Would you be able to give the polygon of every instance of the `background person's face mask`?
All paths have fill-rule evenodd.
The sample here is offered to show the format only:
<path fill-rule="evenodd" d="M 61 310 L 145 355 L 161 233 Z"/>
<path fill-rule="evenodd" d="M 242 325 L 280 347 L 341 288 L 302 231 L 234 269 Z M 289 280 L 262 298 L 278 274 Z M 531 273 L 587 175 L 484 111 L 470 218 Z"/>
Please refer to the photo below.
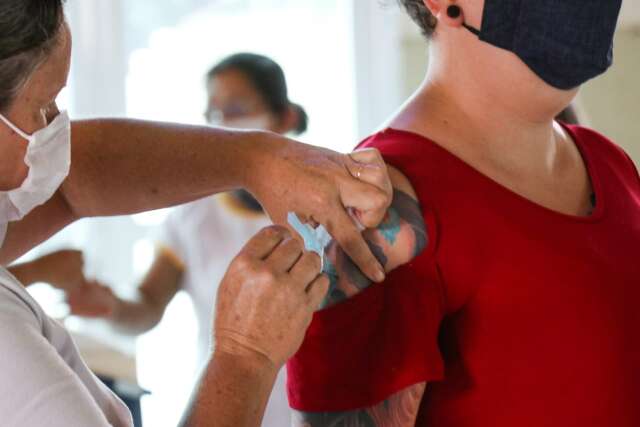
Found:
<path fill-rule="evenodd" d="M 210 126 L 220 126 L 234 129 L 247 130 L 269 130 L 270 122 L 270 118 L 267 114 L 263 114 L 254 116 L 249 116 L 226 120 L 219 116 L 208 114 L 208 121 Z M 231 192 L 234 196 L 244 207 L 250 211 L 258 213 L 263 213 L 264 211 L 260 203 L 246 190 L 240 189 Z"/>
<path fill-rule="evenodd" d="M 251 116 L 226 120 L 212 120 L 209 124 L 213 126 L 219 126 L 236 129 L 245 130 L 269 130 L 270 124 L 270 118 L 268 115 L 264 114 L 265 115 Z"/>
<path fill-rule="evenodd" d="M 5 238 L 7 223 L 20 220 L 38 206 L 43 204 L 50 199 L 68 175 L 70 170 L 71 150 L 71 143 L 70 120 L 66 112 L 62 112 L 46 127 L 29 136 L 0 114 L 0 119 L 15 132 L 28 141 L 27 151 L 24 161 L 29 168 L 28 175 L 20 187 L 9 191 L 0 191 L 0 247 Z"/>
<path fill-rule="evenodd" d="M 613 40 L 622 0 L 485 0 L 481 30 L 476 29 L 466 24 L 463 25 L 481 40 L 514 53 L 523 61 L 542 79 L 550 85 L 563 90 L 572 89 L 603 73 L 611 66 L 613 58 Z"/>

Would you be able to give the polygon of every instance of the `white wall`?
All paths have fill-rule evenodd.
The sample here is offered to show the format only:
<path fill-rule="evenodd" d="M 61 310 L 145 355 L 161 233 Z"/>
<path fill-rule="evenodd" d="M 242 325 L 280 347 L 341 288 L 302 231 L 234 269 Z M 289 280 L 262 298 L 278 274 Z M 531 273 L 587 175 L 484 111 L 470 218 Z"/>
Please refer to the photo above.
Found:
<path fill-rule="evenodd" d="M 636 26 L 640 25 L 640 1 L 636 0 L 623 0 L 620 23 L 620 28 L 627 28 Z"/>
<path fill-rule="evenodd" d="M 383 7 L 379 1 L 365 0 L 352 0 L 353 21 L 354 55 L 356 75 L 356 94 L 358 118 L 358 132 L 361 139 L 375 131 L 401 104 L 404 100 L 403 84 L 405 80 L 403 71 L 404 65 L 402 58 L 404 53 L 401 47 L 403 34 L 402 25 L 406 23 L 397 7 Z"/>
<path fill-rule="evenodd" d="M 66 11 L 73 35 L 73 50 L 69 108 L 73 118 L 119 116 L 126 114 L 125 80 L 127 69 L 127 57 L 124 50 L 122 0 L 76 0 L 68 3 Z"/>

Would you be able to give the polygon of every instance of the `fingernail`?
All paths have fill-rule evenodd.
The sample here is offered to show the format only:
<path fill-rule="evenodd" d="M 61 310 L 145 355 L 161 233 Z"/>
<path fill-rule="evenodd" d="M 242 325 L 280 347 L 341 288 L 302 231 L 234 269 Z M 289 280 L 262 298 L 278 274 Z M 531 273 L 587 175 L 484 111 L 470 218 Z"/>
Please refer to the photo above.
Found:
<path fill-rule="evenodd" d="M 378 282 L 383 282 L 385 279 L 385 272 L 379 267 L 375 275 L 375 280 Z"/>

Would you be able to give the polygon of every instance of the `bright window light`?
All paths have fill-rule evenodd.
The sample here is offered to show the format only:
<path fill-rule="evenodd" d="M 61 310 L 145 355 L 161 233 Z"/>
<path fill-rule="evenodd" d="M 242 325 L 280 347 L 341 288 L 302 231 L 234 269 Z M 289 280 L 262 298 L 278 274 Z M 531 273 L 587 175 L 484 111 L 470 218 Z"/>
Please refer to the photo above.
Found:
<path fill-rule="evenodd" d="M 204 76 L 212 65 L 228 55 L 239 52 L 252 52 L 270 56 L 283 67 L 288 81 L 291 101 L 304 106 L 310 118 L 309 130 L 302 138 L 310 143 L 346 152 L 355 147 L 357 131 L 351 35 L 352 30 L 347 1 L 339 0 L 274 0 L 212 1 L 192 0 L 188 2 L 146 0 L 125 3 L 130 37 L 126 98 L 128 116 L 141 119 L 203 124 L 206 99 Z M 158 328 L 138 340 L 137 350 L 139 378 L 142 386 L 151 390 L 152 394 L 143 398 L 143 420 L 146 425 L 161 426 L 176 426 L 186 403 L 186 397 L 195 377 L 188 375 L 199 369 L 195 365 L 196 335 L 192 307 L 184 301 L 175 300 Z M 149 253 L 148 244 L 140 240 L 134 250 L 134 268 L 138 274 Z M 132 221 L 140 227 L 159 225 L 164 214 L 150 213 L 135 216 Z M 193 332 L 192 342 L 185 341 L 185 332 Z M 282 426 L 290 422 L 284 419 Z"/>
<path fill-rule="evenodd" d="M 309 114 L 309 131 L 301 138 L 307 142 L 345 152 L 351 151 L 357 142 L 357 133 L 352 34 L 353 26 L 349 0 L 146 0 L 107 2 L 93 1 L 68 3 L 68 12 L 75 39 L 74 65 L 69 84 L 71 90 L 64 90 L 58 99 L 59 107 L 71 110 L 72 117 L 119 116 L 124 112 L 131 118 L 202 124 L 206 100 L 204 76 L 212 65 L 228 55 L 239 52 L 253 52 L 270 56 L 282 66 L 287 76 L 291 101 L 300 104 Z M 197 324 L 190 299 L 181 292 L 169 306 L 160 325 L 149 333 L 122 346 L 132 353 L 136 351 L 139 383 L 153 394 L 142 398 L 144 425 L 158 427 L 175 426 L 180 418 L 195 380 L 197 345 Z M 112 287 L 118 295 L 132 296 L 153 257 L 154 241 L 170 210 L 160 210 L 133 216 L 85 220 L 69 227 L 24 257 L 30 259 L 56 249 L 73 247 L 84 250 L 87 275 Z M 110 343 L 122 339 L 106 328 L 99 328 L 82 319 L 71 317 L 65 323 L 70 328 Z M 63 315 L 62 295 L 46 288 L 36 287 L 32 291 L 52 315 Z"/>

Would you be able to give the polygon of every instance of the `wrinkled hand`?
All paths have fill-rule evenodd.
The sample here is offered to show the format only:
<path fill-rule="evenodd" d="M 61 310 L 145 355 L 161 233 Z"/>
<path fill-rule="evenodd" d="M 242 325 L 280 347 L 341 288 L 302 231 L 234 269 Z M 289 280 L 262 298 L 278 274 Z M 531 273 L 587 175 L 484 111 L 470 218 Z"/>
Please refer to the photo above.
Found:
<path fill-rule="evenodd" d="M 251 170 L 251 176 L 247 179 L 249 189 L 259 200 L 274 222 L 285 225 L 288 212 L 293 211 L 306 222 L 322 224 L 349 256 L 371 280 L 380 281 L 384 279 L 384 270 L 369 249 L 347 209 L 353 210 L 360 223 L 367 228 L 374 228 L 381 222 L 392 200 L 392 189 L 386 167 L 378 151 L 370 149 L 348 155 L 279 138 L 273 142 L 270 154 L 264 162 Z"/>
<path fill-rule="evenodd" d="M 45 282 L 57 288 L 68 292 L 76 289 L 82 285 L 85 281 L 84 270 L 84 257 L 82 252 L 77 250 L 61 250 L 44 256 L 37 261 L 37 269 Z"/>
<path fill-rule="evenodd" d="M 107 286 L 95 281 L 86 281 L 76 289 L 67 293 L 67 302 L 70 308 L 71 314 L 84 317 L 99 318 L 108 318 L 114 315 L 117 305 L 117 298 L 111 289 Z"/>
<path fill-rule="evenodd" d="M 349 156 L 351 161 L 345 163 L 351 175 L 362 182 L 367 183 L 376 187 L 392 200 L 393 198 L 393 187 L 391 182 L 386 164 L 380 152 L 374 148 L 367 148 L 354 151 Z M 359 222 L 367 228 L 376 228 L 383 219 L 377 217 L 371 219 L 366 217 L 367 213 L 359 210 L 355 209 L 354 213 Z M 385 216 L 390 204 L 384 208 L 383 217 Z M 376 216 L 379 213 L 375 212 Z"/>
<path fill-rule="evenodd" d="M 219 288 L 214 329 L 215 352 L 221 351 L 240 356 L 267 358 L 277 367 L 282 366 L 300 347 L 315 310 L 319 307 L 328 290 L 328 278 L 320 273 L 320 260 L 316 253 L 303 253 L 303 247 L 297 240 L 293 239 L 287 229 L 279 226 L 273 226 L 264 229 L 249 242 L 231 264 Z"/>

